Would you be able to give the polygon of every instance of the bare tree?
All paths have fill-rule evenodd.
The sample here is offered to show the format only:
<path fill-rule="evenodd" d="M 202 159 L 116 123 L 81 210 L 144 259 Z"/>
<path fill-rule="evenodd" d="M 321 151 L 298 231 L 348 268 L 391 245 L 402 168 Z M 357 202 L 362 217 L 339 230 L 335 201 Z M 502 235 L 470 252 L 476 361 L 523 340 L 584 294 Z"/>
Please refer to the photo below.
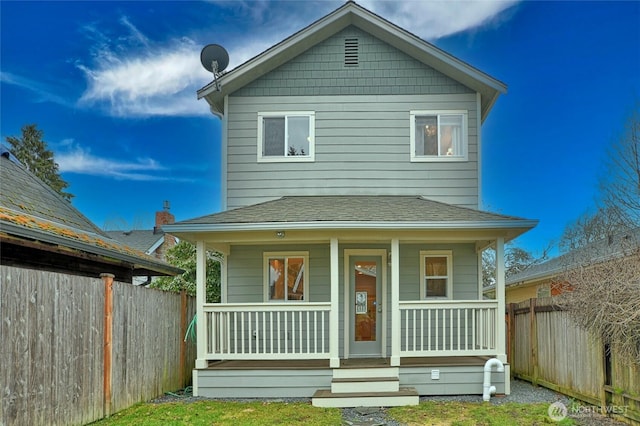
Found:
<path fill-rule="evenodd" d="M 601 179 L 602 203 L 610 214 L 612 219 L 619 223 L 620 227 L 633 228 L 640 227 L 640 106 L 629 115 L 623 135 L 614 142 L 608 155 L 607 172 Z"/>
<path fill-rule="evenodd" d="M 627 361 L 640 365 L 640 229 L 634 232 L 619 234 L 612 239 L 601 241 L 571 252 L 567 259 L 564 274 L 559 278 L 567 290 L 559 297 L 559 303 L 569 310 L 576 321 L 612 347 Z"/>
<path fill-rule="evenodd" d="M 559 300 L 573 315 L 578 322 L 616 350 L 625 359 L 640 366 L 640 138 L 640 110 L 636 109 L 627 120 L 624 134 L 613 143 L 606 160 L 607 172 L 600 180 L 600 201 L 595 213 L 583 215 L 566 228 L 560 242 L 560 249 L 567 252 L 564 273 L 559 279 L 566 289 Z"/>
<path fill-rule="evenodd" d="M 544 261 L 548 259 L 548 256 L 551 246 L 544 249 L 540 255 L 535 255 L 528 251 L 509 242 L 505 248 L 505 278 L 508 278 Z M 489 248 L 482 251 L 482 256 L 483 286 L 487 286 L 495 284 L 496 260 L 495 249 Z"/>
<path fill-rule="evenodd" d="M 561 252 L 568 252 L 588 245 L 597 241 L 605 239 L 622 231 L 623 227 L 618 219 L 618 213 L 606 206 L 602 206 L 595 211 L 595 213 L 586 212 L 573 222 L 566 226 L 564 231 L 559 241 L 559 248 Z"/>

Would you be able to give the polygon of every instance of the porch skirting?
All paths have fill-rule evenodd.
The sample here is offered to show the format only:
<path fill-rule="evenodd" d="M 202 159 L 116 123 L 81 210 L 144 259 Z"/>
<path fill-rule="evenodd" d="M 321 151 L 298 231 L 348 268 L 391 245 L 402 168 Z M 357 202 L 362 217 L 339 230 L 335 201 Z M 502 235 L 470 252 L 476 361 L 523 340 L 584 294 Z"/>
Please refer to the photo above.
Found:
<path fill-rule="evenodd" d="M 222 398 L 259 398 L 312 397 L 316 391 L 332 387 L 333 371 L 327 360 L 284 360 L 282 361 L 230 361 L 210 362 L 208 368 L 193 370 L 194 395 L 203 397 Z M 437 395 L 482 395 L 484 374 L 484 367 L 487 357 L 440 357 L 436 358 L 413 358 L 403 359 L 398 371 L 399 386 L 414 388 L 420 396 Z M 389 359 L 342 360 L 340 369 L 356 369 L 385 368 L 389 366 Z M 496 386 L 498 394 L 508 393 L 509 389 L 504 380 L 509 378 L 509 369 L 507 364 L 505 373 L 492 372 L 492 385 Z"/>

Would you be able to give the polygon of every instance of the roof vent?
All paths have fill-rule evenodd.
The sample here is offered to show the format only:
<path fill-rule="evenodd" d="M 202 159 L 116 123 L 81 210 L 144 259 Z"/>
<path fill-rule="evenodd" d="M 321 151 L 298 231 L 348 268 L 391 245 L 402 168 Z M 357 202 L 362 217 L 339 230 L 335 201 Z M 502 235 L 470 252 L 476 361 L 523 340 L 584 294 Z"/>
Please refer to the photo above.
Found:
<path fill-rule="evenodd" d="M 345 38 L 345 44 L 344 67 L 357 67 L 359 64 L 359 42 L 358 38 Z"/>

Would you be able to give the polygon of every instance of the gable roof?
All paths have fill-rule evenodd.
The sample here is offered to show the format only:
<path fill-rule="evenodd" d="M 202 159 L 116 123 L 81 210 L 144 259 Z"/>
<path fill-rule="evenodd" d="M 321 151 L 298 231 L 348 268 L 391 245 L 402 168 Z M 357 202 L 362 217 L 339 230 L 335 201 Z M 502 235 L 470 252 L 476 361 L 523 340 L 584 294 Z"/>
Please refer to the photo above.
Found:
<path fill-rule="evenodd" d="M 173 234 L 184 232 L 231 231 L 282 229 L 305 229 L 309 230 L 324 229 L 463 229 L 513 229 L 515 234 L 519 234 L 535 226 L 537 221 L 502 215 L 447 204 L 427 199 L 420 196 L 288 196 L 274 200 L 209 215 L 164 226 L 164 230 Z"/>
<path fill-rule="evenodd" d="M 0 180 L 2 187 L 0 194 L 0 236 L 4 243 L 27 247 L 31 250 L 41 250 L 53 253 L 57 256 L 65 256 L 83 259 L 79 262 L 101 264 L 107 267 L 110 263 L 120 269 L 125 268 L 135 275 L 175 275 L 183 272 L 182 270 L 145 254 L 111 238 L 97 227 L 71 204 L 19 163 L 6 148 L 2 146 L 0 154 Z M 7 249 L 1 252 L 4 261 L 9 255 Z M 24 262 L 36 261 L 24 258 Z M 51 265 L 59 269 L 61 265 Z M 84 272 L 90 272 L 85 267 Z M 108 269 L 100 272 L 110 272 Z"/>
<path fill-rule="evenodd" d="M 332 36 L 350 25 L 356 26 L 423 63 L 476 91 L 481 94 L 481 119 L 485 119 L 500 93 L 506 93 L 506 85 L 481 71 L 390 22 L 378 15 L 358 5 L 354 1 L 350 1 L 339 8 L 218 78 L 221 89 L 217 90 L 214 81 L 198 91 L 198 99 L 205 98 L 209 104 L 213 113 L 224 114 L 224 97 L 230 94 L 292 59 L 303 52 Z"/>
<path fill-rule="evenodd" d="M 158 233 L 153 230 L 139 230 L 123 231 L 120 230 L 116 231 L 106 231 L 106 233 L 109 237 L 119 241 L 127 245 L 128 246 L 147 254 L 153 253 L 164 241 L 164 233 L 162 232 Z"/>
<path fill-rule="evenodd" d="M 530 267 L 523 271 L 510 277 L 506 281 L 506 285 L 511 286 L 535 280 L 551 278 L 571 268 L 586 264 L 598 263 L 613 258 L 626 255 L 630 249 L 637 249 L 640 245 L 640 227 L 636 229 L 593 242 L 581 248 L 572 250 L 568 252 L 544 262 Z"/>

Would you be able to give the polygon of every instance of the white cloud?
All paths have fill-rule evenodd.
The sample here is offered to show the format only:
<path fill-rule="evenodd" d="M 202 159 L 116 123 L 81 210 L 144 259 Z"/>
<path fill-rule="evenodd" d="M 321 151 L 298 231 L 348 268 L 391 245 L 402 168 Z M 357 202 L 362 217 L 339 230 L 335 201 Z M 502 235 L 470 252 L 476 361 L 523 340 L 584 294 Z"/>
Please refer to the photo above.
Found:
<path fill-rule="evenodd" d="M 118 22 L 127 32 L 115 40 L 99 30 L 95 24 L 89 24 L 83 27 L 84 33 L 94 43 L 90 50 L 94 62 L 89 65 L 78 63 L 77 67 L 84 72 L 88 86 L 78 101 L 79 105 L 97 105 L 103 107 L 109 115 L 121 117 L 176 116 L 186 116 L 209 115 L 206 106 L 196 100 L 195 91 L 211 79 L 211 75 L 199 65 L 200 46 L 187 37 L 170 41 L 163 45 L 155 43 L 139 30 L 128 17 L 122 16 Z"/>
<path fill-rule="evenodd" d="M 73 173 L 113 178 L 119 180 L 146 181 L 158 181 L 171 179 L 166 175 L 167 169 L 151 158 L 140 158 L 132 162 L 96 157 L 88 150 L 86 150 L 79 146 L 70 144 L 68 142 L 64 144 L 70 146 L 70 150 L 63 152 L 56 152 L 55 157 L 61 173 Z"/>
<path fill-rule="evenodd" d="M 391 1 L 359 0 L 361 5 L 397 25 L 427 40 L 431 40 L 466 31 L 473 30 L 496 20 L 502 12 L 516 4 L 519 0 L 487 0 L 465 1 L 417 1 L 413 0 Z"/>
<path fill-rule="evenodd" d="M 207 108 L 196 101 L 195 90 L 212 77 L 199 64 L 199 46 L 186 38 L 169 47 L 154 49 L 147 49 L 142 55 L 120 58 L 109 51 L 103 52 L 94 68 L 82 65 L 78 67 L 84 71 L 87 78 L 88 86 L 80 99 L 80 104 L 105 103 L 111 115 L 124 117 L 131 116 L 187 116 L 208 114 Z"/>
<path fill-rule="evenodd" d="M 122 17 L 119 22 L 127 31 L 127 35 L 119 37 L 116 43 L 92 24 L 85 27 L 85 33 L 94 43 L 92 50 L 94 63 L 90 65 L 79 64 L 87 79 L 87 88 L 79 100 L 79 105 L 97 105 L 105 108 L 109 115 L 122 117 L 175 116 L 209 116 L 208 107 L 196 99 L 195 92 L 211 80 L 211 75 L 200 66 L 199 53 L 204 44 L 185 37 L 159 46 L 142 33 L 128 17 Z M 293 1 L 278 2 L 263 0 L 262 1 L 212 2 L 212 7 L 233 11 L 235 20 L 227 25 L 240 25 L 248 30 L 235 35 L 224 42 L 230 53 L 229 71 L 339 6 L 343 2 L 309 1 L 301 2 Z M 517 0 L 469 1 L 440 2 L 411 0 L 389 1 L 361 0 L 363 6 L 424 39 L 430 40 L 465 31 L 473 30 L 499 19 L 503 11 L 515 4 Z"/>

